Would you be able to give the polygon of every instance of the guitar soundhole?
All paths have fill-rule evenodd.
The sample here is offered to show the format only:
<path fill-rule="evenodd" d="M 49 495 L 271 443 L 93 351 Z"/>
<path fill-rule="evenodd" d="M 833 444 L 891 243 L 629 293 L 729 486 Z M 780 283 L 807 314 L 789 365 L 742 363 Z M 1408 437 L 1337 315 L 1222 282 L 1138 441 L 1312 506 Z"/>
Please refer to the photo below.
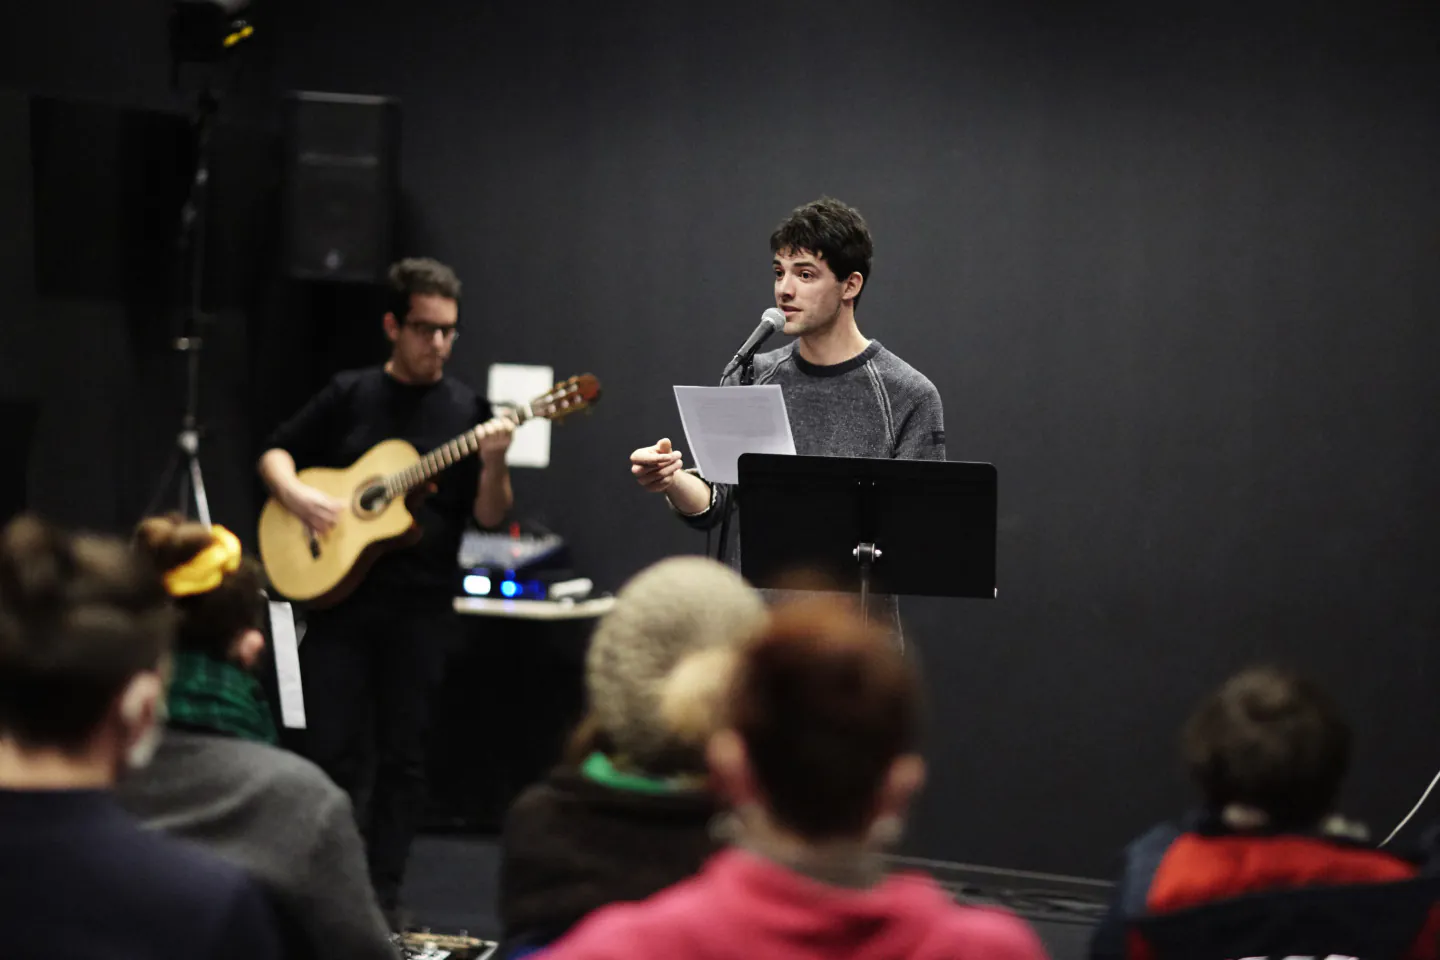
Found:
<path fill-rule="evenodd" d="M 360 510 L 365 513 L 376 513 L 384 509 L 387 503 L 386 491 L 383 485 L 376 484 L 365 489 L 360 495 L 358 499 Z"/>

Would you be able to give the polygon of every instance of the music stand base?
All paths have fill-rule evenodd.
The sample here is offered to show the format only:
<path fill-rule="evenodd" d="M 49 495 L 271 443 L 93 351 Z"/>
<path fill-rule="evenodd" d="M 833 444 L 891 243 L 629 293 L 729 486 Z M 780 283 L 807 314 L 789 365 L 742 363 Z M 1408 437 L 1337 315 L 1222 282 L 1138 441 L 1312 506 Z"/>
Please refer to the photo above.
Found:
<path fill-rule="evenodd" d="M 862 622 L 868 625 L 868 609 L 872 570 L 874 562 L 880 559 L 883 552 L 872 543 L 862 542 L 855 547 L 853 554 L 860 567 L 860 602 L 862 617 Z"/>

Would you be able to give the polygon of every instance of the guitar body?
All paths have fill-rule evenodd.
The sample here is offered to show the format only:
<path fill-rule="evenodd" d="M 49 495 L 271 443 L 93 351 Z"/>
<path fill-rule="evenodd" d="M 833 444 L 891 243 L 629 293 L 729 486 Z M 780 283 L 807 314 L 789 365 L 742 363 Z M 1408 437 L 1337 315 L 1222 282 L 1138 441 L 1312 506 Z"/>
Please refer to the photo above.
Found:
<path fill-rule="evenodd" d="M 371 511 L 364 508 L 361 495 L 380 478 L 414 466 L 421 458 L 413 446 L 403 440 L 386 440 L 376 445 L 346 469 L 311 468 L 298 473 L 299 480 L 349 505 L 330 532 L 313 537 L 305 524 L 273 499 L 268 500 L 260 516 L 258 535 L 259 551 L 271 584 L 286 597 L 320 608 L 336 604 L 353 590 L 373 562 L 383 551 L 418 539 L 420 531 L 403 499 L 396 498 Z"/>

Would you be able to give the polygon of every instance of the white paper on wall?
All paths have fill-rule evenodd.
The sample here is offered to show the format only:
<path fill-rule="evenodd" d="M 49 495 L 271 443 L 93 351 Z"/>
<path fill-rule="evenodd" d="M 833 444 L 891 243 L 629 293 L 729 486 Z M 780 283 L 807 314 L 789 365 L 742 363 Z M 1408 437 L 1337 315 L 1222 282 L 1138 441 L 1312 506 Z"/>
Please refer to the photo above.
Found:
<path fill-rule="evenodd" d="M 492 364 L 488 374 L 487 399 L 493 404 L 504 403 L 523 404 L 549 391 L 556 384 L 553 367 L 515 364 Z M 522 425 L 516 432 L 507 455 L 507 464 L 513 467 L 545 468 L 549 465 L 550 453 L 551 421 L 537 417 Z"/>

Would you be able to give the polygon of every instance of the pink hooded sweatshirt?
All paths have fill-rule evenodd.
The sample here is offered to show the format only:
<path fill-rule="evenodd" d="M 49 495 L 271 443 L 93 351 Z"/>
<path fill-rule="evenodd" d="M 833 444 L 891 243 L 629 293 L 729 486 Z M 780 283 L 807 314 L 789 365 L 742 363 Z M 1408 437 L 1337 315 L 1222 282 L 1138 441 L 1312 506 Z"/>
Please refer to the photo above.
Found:
<path fill-rule="evenodd" d="M 755 855 L 732 849 L 712 857 L 701 873 L 642 902 L 618 904 L 598 910 L 542 955 L 547 960 L 1012 960 L 1046 960 L 1046 953 L 1030 926 L 1001 910 L 960 907 L 931 879 L 921 874 L 894 875 L 867 891 L 824 885 Z"/>

